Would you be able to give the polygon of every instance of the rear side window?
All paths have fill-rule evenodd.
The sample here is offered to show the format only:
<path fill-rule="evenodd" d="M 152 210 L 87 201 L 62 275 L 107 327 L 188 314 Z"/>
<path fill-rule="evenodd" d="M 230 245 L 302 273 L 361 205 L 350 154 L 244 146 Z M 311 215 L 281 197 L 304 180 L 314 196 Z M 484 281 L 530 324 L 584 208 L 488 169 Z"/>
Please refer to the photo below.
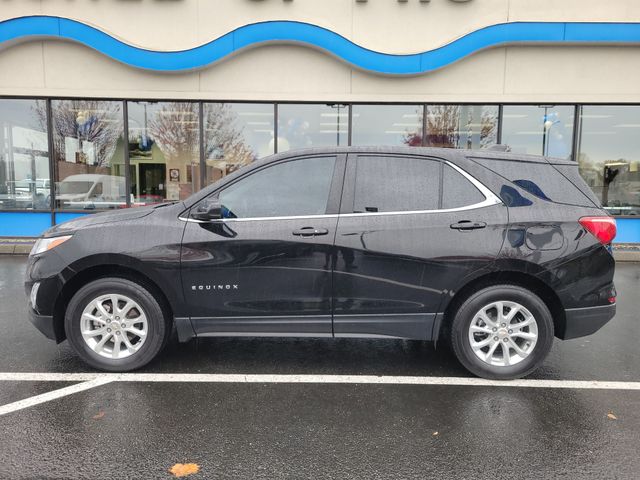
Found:
<path fill-rule="evenodd" d="M 584 206 L 593 206 L 591 200 L 571 182 L 551 165 L 547 163 L 539 163 L 520 161 L 479 158 L 473 159 L 534 196 L 544 200 L 560 203 Z"/>
<path fill-rule="evenodd" d="M 439 198 L 440 162 L 421 158 L 406 157 L 358 156 L 356 162 L 356 180 L 354 196 L 354 213 L 434 210 L 439 208 Z"/>
<path fill-rule="evenodd" d="M 443 167 L 443 181 L 442 208 L 445 209 L 457 208 L 472 205 L 483 202 L 485 198 L 483 194 L 468 180 L 461 174 L 450 166 L 445 164 Z"/>

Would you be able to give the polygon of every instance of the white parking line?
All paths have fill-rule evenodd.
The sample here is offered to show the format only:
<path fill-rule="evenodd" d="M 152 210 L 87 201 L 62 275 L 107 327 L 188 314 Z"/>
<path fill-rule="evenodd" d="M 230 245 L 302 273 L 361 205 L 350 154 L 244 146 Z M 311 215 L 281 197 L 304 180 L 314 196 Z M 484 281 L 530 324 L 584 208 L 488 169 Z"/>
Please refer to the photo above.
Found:
<path fill-rule="evenodd" d="M 0 407 L 0 416 L 43 403 L 63 397 L 75 393 L 86 390 L 112 382 L 112 379 L 105 377 L 101 377 L 52 391 L 1 406 Z"/>
<path fill-rule="evenodd" d="M 287 383 L 310 384 L 373 384 L 408 385 L 478 386 L 561 389 L 640 390 L 640 382 L 600 381 L 548 380 L 525 379 L 506 381 L 497 381 L 478 378 L 452 377 L 396 376 L 300 374 L 192 374 L 170 373 L 126 373 L 122 374 L 100 373 L 34 373 L 0 372 L 0 381 L 37 381 L 41 382 L 72 381 L 88 382 L 102 380 L 106 383 L 111 382 L 173 382 L 196 383 Z"/>

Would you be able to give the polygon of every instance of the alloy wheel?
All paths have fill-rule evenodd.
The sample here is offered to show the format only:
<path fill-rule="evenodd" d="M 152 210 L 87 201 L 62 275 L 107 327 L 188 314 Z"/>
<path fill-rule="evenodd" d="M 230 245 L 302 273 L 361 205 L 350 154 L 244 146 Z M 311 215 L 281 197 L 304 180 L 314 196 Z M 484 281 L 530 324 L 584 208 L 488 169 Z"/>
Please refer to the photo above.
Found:
<path fill-rule="evenodd" d="M 83 311 L 80 323 L 81 334 L 85 342 L 94 352 L 103 357 L 114 359 L 123 359 L 136 353 L 143 346 L 148 334 L 148 321 L 145 313 L 138 303 L 132 299 L 122 294 L 106 294 L 98 297 L 89 302 Z"/>
<path fill-rule="evenodd" d="M 529 356 L 535 348 L 538 338 L 538 325 L 535 318 L 527 308 L 517 302 L 507 301 L 495 301 L 481 308 L 474 316 L 469 326 L 468 337 L 472 350 L 478 358 L 489 365 L 498 366 L 510 366 L 518 364 Z"/>

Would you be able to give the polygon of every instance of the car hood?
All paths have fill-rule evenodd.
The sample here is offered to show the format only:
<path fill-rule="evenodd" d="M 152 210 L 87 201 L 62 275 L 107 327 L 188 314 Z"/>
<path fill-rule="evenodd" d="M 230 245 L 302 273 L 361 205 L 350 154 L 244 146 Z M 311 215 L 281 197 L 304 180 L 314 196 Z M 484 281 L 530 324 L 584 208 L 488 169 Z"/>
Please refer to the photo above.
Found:
<path fill-rule="evenodd" d="M 93 214 L 87 214 L 82 216 L 59 224 L 46 231 L 44 234 L 45 237 L 54 236 L 72 232 L 85 228 L 105 224 L 138 219 L 149 215 L 159 208 L 170 204 L 159 204 L 156 205 L 111 211 Z"/>

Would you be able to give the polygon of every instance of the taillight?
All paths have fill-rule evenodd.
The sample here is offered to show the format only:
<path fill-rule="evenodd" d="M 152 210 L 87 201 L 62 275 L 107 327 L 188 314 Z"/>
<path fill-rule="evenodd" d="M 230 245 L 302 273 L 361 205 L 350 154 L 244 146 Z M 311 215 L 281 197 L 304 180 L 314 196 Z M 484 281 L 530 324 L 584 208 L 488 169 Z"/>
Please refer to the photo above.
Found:
<path fill-rule="evenodd" d="M 602 244 L 606 245 L 610 244 L 615 237 L 617 231 L 615 219 L 607 216 L 602 216 L 600 217 L 583 217 L 579 219 L 579 223 L 588 231 L 596 237 Z"/>

